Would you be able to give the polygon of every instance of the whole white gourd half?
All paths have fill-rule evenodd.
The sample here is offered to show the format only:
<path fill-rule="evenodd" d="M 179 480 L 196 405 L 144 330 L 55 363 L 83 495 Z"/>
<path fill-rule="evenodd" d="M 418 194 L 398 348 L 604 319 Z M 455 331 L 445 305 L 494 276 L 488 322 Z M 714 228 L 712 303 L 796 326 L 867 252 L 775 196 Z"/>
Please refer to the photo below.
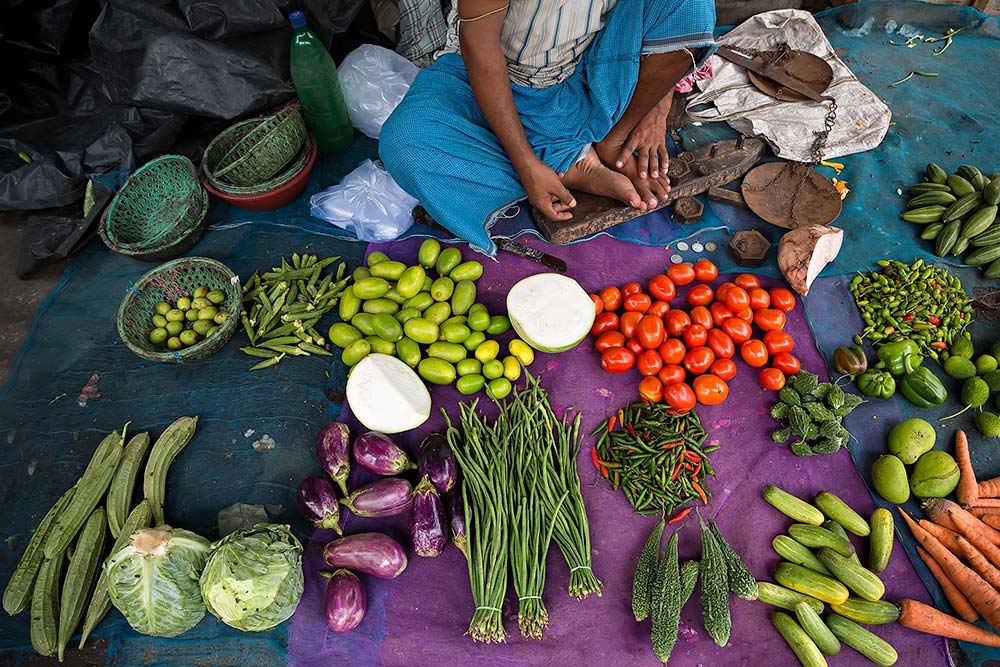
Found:
<path fill-rule="evenodd" d="M 595 306 L 586 291 L 573 279 L 557 273 L 543 273 L 528 277 L 518 282 L 509 292 L 506 300 L 508 316 L 514 329 L 521 338 L 535 349 L 545 352 L 561 352 L 575 347 L 588 335 L 596 315 Z"/>
<path fill-rule="evenodd" d="M 346 389 L 347 400 L 353 414 L 367 429 L 386 434 L 404 432 L 420 426 L 429 418 L 431 407 L 431 397 L 424 383 L 412 369 L 399 359 L 390 355 L 375 353 L 365 357 L 353 367 L 348 378 Z"/>

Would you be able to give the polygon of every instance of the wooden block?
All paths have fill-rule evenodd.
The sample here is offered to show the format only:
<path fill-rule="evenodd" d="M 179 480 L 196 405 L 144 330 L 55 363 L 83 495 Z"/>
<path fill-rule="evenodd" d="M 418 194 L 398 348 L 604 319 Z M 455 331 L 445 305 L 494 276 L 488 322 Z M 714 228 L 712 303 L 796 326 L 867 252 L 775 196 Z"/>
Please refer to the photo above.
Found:
<path fill-rule="evenodd" d="M 720 186 L 714 186 L 709 189 L 707 194 L 710 199 L 746 208 L 747 206 L 740 192 L 727 189 Z"/>
<path fill-rule="evenodd" d="M 658 210 L 683 197 L 691 197 L 705 192 L 714 186 L 721 186 L 745 175 L 762 157 L 766 148 L 765 140 L 758 138 L 742 138 L 738 140 L 720 141 L 671 158 L 668 174 L 671 181 L 671 189 L 666 202 L 660 203 L 654 210 Z M 593 234 L 648 213 L 624 205 L 612 199 L 574 191 L 578 204 L 573 210 L 574 219 L 564 222 L 550 220 L 535 209 L 532 210 L 533 219 L 543 236 L 552 243 L 564 244 Z"/>

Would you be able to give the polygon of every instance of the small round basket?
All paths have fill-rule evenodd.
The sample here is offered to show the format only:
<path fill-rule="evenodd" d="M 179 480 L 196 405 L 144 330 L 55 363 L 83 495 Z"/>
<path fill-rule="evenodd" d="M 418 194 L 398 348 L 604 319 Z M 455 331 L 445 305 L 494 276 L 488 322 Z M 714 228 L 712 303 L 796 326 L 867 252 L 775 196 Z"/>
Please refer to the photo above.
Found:
<path fill-rule="evenodd" d="M 234 144 L 213 166 L 213 176 L 231 185 L 242 187 L 257 186 L 275 176 L 299 154 L 307 138 L 305 123 L 297 106 L 289 106 L 270 116 L 256 120 L 256 124 Z"/>
<path fill-rule="evenodd" d="M 206 223 L 206 217 L 209 205 L 208 193 L 203 189 L 199 196 L 200 204 L 200 212 L 199 221 L 194 227 L 162 239 L 160 243 L 139 249 L 120 246 L 110 239 L 107 231 L 108 225 L 107 219 L 108 213 L 107 208 L 102 216 L 98 229 L 98 233 L 102 240 L 108 248 L 114 251 L 141 261 L 153 262 L 173 259 L 184 254 L 196 245 L 203 233 Z"/>
<path fill-rule="evenodd" d="M 242 291 L 238 277 L 223 264 L 215 260 L 202 257 L 187 257 L 168 262 L 146 273 L 129 288 L 119 307 L 117 322 L 119 336 L 128 348 L 137 355 L 147 360 L 159 362 L 188 363 L 201 360 L 212 355 L 226 344 L 237 328 L 242 307 Z M 173 351 L 149 342 L 149 335 L 153 327 L 151 321 L 157 303 L 161 301 L 173 302 L 182 297 L 190 297 L 194 290 L 202 284 L 212 290 L 222 290 L 226 298 L 219 308 L 229 314 L 216 333 L 192 346 Z"/>
<path fill-rule="evenodd" d="M 147 253 L 172 245 L 198 228 L 203 222 L 207 196 L 199 180 L 197 169 L 188 158 L 177 155 L 165 155 L 148 162 L 133 173 L 111 201 L 106 213 L 101 235 L 114 250 L 126 253 Z"/>
<path fill-rule="evenodd" d="M 217 190 L 225 194 L 237 197 L 261 195 L 276 190 L 293 179 L 302 171 L 309 159 L 312 148 L 311 141 L 305 141 L 299 151 L 287 165 L 267 181 L 248 187 L 236 186 L 216 177 L 214 171 L 222 155 L 227 152 L 260 122 L 255 119 L 241 122 L 228 128 L 214 138 L 205 151 L 202 163 L 202 172 L 209 183 Z"/>

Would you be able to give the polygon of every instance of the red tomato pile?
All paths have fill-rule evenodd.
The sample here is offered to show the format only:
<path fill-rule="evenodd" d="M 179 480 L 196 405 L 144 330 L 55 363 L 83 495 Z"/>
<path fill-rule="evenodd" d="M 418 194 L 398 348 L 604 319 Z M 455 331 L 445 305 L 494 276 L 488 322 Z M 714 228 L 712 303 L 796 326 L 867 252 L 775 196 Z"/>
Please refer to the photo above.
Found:
<path fill-rule="evenodd" d="M 678 412 L 688 412 L 698 403 L 715 406 L 728 398 L 728 383 L 737 373 L 736 354 L 749 366 L 759 370 L 759 382 L 764 389 L 777 391 L 784 387 L 786 376 L 799 372 L 801 362 L 791 354 L 795 345 L 792 336 L 783 331 L 787 314 L 796 306 L 796 298 L 789 289 L 781 288 L 763 289 L 757 276 L 744 273 L 714 289 L 710 284 L 718 278 L 718 268 L 711 262 L 703 258 L 693 265 L 685 263 L 671 265 L 665 273 L 651 278 L 644 291 L 641 284 L 633 282 L 619 288 L 611 286 L 591 295 L 597 315 L 591 332 L 605 372 L 620 373 L 636 368 L 643 377 L 639 384 L 640 396 L 652 402 L 665 402 Z M 684 299 L 678 299 L 678 288 L 691 285 Z M 674 300 L 685 301 L 685 306 L 670 307 Z M 755 326 L 761 335 L 755 338 Z"/>

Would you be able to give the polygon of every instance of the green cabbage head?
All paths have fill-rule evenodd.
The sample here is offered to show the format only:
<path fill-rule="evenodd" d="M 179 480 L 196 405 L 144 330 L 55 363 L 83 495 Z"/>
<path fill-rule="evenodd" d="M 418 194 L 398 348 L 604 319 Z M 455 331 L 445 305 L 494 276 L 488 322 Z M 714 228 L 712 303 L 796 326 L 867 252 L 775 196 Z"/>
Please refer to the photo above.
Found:
<path fill-rule="evenodd" d="M 287 525 L 258 524 L 252 528 L 233 532 L 212 545 L 208 561 L 200 580 L 201 592 L 208 610 L 226 624 L 243 631 L 261 631 L 270 629 L 288 619 L 295 610 L 303 591 L 304 579 L 301 563 L 302 545 L 292 534 Z"/>
<path fill-rule="evenodd" d="M 108 590 L 111 601 L 136 631 L 144 634 L 163 637 L 174 637 L 196 626 L 205 614 L 206 608 L 199 589 L 199 579 L 208 557 L 210 546 L 208 540 L 192 532 L 164 525 L 156 528 L 139 530 L 132 537 L 131 542 L 109 557 L 105 564 Z"/>

